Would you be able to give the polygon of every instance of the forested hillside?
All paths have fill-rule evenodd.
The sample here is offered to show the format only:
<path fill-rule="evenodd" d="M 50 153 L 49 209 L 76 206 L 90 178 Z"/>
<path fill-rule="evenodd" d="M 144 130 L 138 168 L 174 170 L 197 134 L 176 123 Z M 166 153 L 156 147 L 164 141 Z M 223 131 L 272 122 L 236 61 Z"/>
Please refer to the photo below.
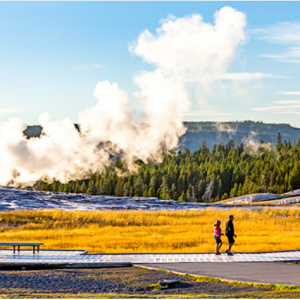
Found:
<path fill-rule="evenodd" d="M 260 122 L 245 121 L 241 122 L 224 122 L 220 123 L 210 122 L 185 122 L 185 124 L 188 129 L 185 135 L 180 138 L 180 149 L 186 147 L 193 151 L 197 150 L 201 145 L 203 140 L 205 140 L 209 149 L 212 150 L 214 144 L 218 144 L 222 142 L 225 144 L 231 138 L 236 144 L 252 140 L 259 142 L 269 143 L 270 140 L 275 145 L 278 132 L 280 132 L 284 141 L 284 139 L 293 143 L 293 141 L 298 139 L 300 132 L 300 128 L 295 128 L 288 124 L 267 124 Z"/>
<path fill-rule="evenodd" d="M 300 137 L 293 145 L 289 142 L 283 140 L 279 133 L 275 146 L 269 144 L 249 145 L 242 144 L 235 145 L 234 141 L 230 140 L 225 144 L 214 145 L 211 152 L 204 141 L 199 149 L 193 153 L 186 148 L 173 155 L 166 155 L 162 163 L 149 163 L 137 162 L 140 166 L 137 173 L 129 173 L 119 160 L 112 167 L 108 167 L 103 174 L 93 174 L 87 180 L 73 181 L 63 185 L 58 182 L 50 184 L 43 182 L 37 182 L 33 188 L 44 190 L 107 195 L 157 197 L 161 199 L 173 199 L 181 201 L 203 201 L 208 202 L 253 193 L 282 193 L 294 189 L 300 189 Z"/>
<path fill-rule="evenodd" d="M 200 148 L 203 140 L 205 140 L 208 148 L 212 150 L 214 144 L 218 144 L 222 142 L 225 144 L 231 138 L 236 144 L 238 143 L 245 142 L 250 139 L 267 143 L 270 141 L 275 144 L 278 131 L 282 134 L 282 138 L 293 143 L 294 140 L 297 140 L 300 133 L 300 129 L 292 127 L 288 124 L 265 124 L 261 122 L 245 121 L 242 122 L 224 122 L 220 123 L 212 122 L 184 122 L 184 123 L 188 130 L 180 139 L 179 149 L 182 149 L 186 147 L 190 149 L 190 151 L 194 151 Z M 39 126 L 29 126 L 25 131 L 26 137 L 38 137 L 41 133 L 42 128 Z M 75 125 L 77 129 L 80 126 Z"/>

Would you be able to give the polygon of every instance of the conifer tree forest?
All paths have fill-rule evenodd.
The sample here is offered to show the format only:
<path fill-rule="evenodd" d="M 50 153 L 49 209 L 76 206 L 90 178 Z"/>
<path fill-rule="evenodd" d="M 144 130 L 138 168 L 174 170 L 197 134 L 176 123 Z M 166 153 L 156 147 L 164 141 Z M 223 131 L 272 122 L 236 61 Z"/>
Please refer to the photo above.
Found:
<path fill-rule="evenodd" d="M 85 193 L 92 195 L 114 195 L 120 197 L 126 196 L 143 197 L 157 197 L 165 200 L 172 199 L 180 201 L 213 202 L 252 193 L 272 193 L 281 194 L 291 190 L 300 188 L 300 135 L 297 142 L 291 143 L 283 140 L 278 132 L 276 144 L 246 144 L 241 143 L 236 145 L 231 139 L 225 144 L 214 145 L 211 152 L 204 141 L 199 149 L 192 153 L 187 147 L 173 154 L 166 155 L 161 163 L 144 163 L 138 160 L 139 167 L 137 173 L 129 172 L 120 160 L 116 160 L 112 166 L 106 168 L 105 172 L 91 175 L 88 179 L 69 182 L 65 184 L 56 181 L 52 183 L 40 181 L 34 185 L 34 189 L 56 192 Z"/>

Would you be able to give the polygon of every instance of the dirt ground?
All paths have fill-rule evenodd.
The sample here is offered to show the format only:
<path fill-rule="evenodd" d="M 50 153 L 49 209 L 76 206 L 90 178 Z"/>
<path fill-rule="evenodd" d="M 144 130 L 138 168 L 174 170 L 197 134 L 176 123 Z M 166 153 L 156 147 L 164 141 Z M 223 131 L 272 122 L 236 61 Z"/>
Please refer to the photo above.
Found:
<path fill-rule="evenodd" d="M 139 267 L 133 267 L 129 268 L 99 269 L 38 270 L 30 271 L 0 271 L 0 297 L 3 298 L 279 298 L 300 298 L 300 288 L 291 290 L 280 291 L 276 290 L 270 286 L 260 286 L 242 285 L 219 282 L 207 279 L 198 279 L 199 281 L 194 278 L 156 270 L 151 270 Z M 163 279 L 180 281 L 175 286 L 165 289 L 161 289 L 156 284 Z"/>

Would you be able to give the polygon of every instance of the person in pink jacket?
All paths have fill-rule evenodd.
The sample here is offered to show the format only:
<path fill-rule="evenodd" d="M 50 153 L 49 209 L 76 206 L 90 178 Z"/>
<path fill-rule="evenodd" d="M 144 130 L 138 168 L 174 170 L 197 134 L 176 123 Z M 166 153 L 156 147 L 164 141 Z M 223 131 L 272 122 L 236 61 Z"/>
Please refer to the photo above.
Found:
<path fill-rule="evenodd" d="M 214 225 L 215 229 L 214 227 L 214 238 L 216 242 L 216 255 L 220 255 L 221 253 L 220 254 L 220 249 L 222 245 L 222 243 L 221 236 L 224 235 L 221 231 L 221 226 L 220 228 L 221 222 L 218 220 L 217 220 Z"/>

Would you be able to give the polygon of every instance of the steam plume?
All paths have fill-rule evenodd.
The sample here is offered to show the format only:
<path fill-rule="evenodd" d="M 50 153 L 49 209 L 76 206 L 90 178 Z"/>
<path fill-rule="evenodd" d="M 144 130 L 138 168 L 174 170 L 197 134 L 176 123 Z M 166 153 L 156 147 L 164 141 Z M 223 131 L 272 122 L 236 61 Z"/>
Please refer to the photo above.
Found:
<path fill-rule="evenodd" d="M 243 140 L 243 142 L 245 146 L 245 151 L 250 155 L 256 157 L 256 156 L 260 156 L 262 152 L 262 150 L 271 151 L 273 147 L 271 142 L 267 143 L 260 143 L 256 137 L 257 133 L 258 132 L 251 131 L 249 135 L 246 139 Z"/>
<path fill-rule="evenodd" d="M 245 40 L 244 29 L 246 22 L 245 15 L 229 7 L 225 7 L 215 13 L 215 25 L 204 23 L 201 15 L 197 14 L 181 18 L 170 17 L 162 21 L 161 27 L 157 29 L 156 35 L 146 30 L 138 37 L 134 45 L 129 50 L 157 68 L 151 72 L 144 72 L 134 77 L 134 82 L 141 89 L 135 96 L 144 104 L 144 123 L 137 123 L 132 116 L 132 111 L 128 105 L 128 95 L 117 84 L 106 81 L 100 82 L 95 87 L 94 96 L 98 102 L 94 107 L 88 108 L 79 114 L 80 132 L 76 130 L 72 121 L 68 118 L 54 122 L 46 112 L 39 117 L 39 122 L 43 128 L 42 137 L 27 139 L 23 133 L 27 126 L 21 119 L 13 118 L 0 126 L 0 184 L 29 184 L 41 179 L 67 181 L 81 178 L 93 172 L 100 172 L 111 163 L 110 158 L 112 154 L 121 154 L 124 160 L 131 169 L 135 167 L 134 163 L 135 159 L 160 161 L 164 152 L 177 146 L 179 137 L 186 132 L 182 122 L 184 116 L 189 110 L 191 104 L 187 87 L 187 83 L 193 82 L 205 85 L 208 81 L 226 76 L 226 69 L 235 55 L 235 48 Z"/>

